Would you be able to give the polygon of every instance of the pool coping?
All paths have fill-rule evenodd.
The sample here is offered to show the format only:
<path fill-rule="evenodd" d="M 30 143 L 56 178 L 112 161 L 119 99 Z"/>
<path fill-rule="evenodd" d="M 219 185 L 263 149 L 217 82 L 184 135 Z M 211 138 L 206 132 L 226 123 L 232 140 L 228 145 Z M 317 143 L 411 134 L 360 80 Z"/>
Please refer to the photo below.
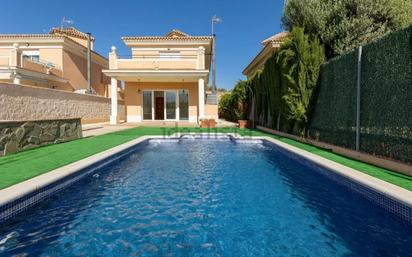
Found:
<path fill-rule="evenodd" d="M 412 191 L 411 191 L 369 175 L 362 172 L 317 155 L 280 141 L 279 140 L 264 136 L 253 137 L 255 138 L 259 138 L 270 142 L 297 155 L 315 163 L 316 164 L 331 171 L 360 184 L 383 194 L 384 195 L 404 204 L 411 208 L 412 208 Z"/>
<path fill-rule="evenodd" d="M 96 154 L 75 162 L 53 170 L 27 180 L 11 186 L 0 190 L 0 207 L 25 196 L 39 189 L 59 180 L 69 176 L 98 162 L 106 159 L 112 156 L 136 145 L 148 139 L 153 138 L 163 138 L 163 136 L 143 136 L 138 138 Z"/>
<path fill-rule="evenodd" d="M 101 162 L 136 146 L 145 141 L 152 139 L 178 139 L 183 136 L 188 135 L 196 135 L 202 138 L 211 138 L 223 136 L 244 140 L 264 140 L 296 155 L 312 162 L 328 170 L 344 177 L 398 202 L 412 209 L 412 191 L 407 190 L 351 168 L 327 159 L 296 147 L 267 136 L 244 136 L 234 133 L 215 133 L 211 134 L 205 133 L 176 133 L 170 136 L 158 136 L 154 135 L 142 136 L 120 145 L 51 171 L 14 185 L 0 190 L 0 207 L 2 207 L 19 200 L 41 189 L 66 178 L 92 166 L 97 163 Z"/>
<path fill-rule="evenodd" d="M 185 135 L 197 135 L 202 134 L 202 138 L 213 138 L 217 136 L 231 136 L 238 139 L 240 136 L 234 133 L 216 133 L 211 134 L 205 133 L 175 133 L 169 136 L 157 135 L 150 135 L 142 136 L 120 145 L 114 147 L 72 163 L 50 171 L 11 186 L 0 190 L 0 207 L 25 196 L 39 189 L 71 175 L 77 172 L 93 165 L 94 164 L 104 160 L 119 153 L 135 146 L 147 140 L 154 139 L 177 139 Z"/>

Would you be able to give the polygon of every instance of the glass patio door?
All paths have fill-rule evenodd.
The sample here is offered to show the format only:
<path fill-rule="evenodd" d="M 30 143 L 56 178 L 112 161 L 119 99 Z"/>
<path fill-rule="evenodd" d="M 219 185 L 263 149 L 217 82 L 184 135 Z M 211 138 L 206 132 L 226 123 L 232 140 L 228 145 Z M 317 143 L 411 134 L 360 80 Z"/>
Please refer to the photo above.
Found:
<path fill-rule="evenodd" d="M 153 118 L 153 92 L 151 91 L 143 91 L 143 120 L 152 120 Z"/>
<path fill-rule="evenodd" d="M 189 120 L 189 99 L 188 90 L 179 90 L 178 101 L 179 99 L 179 120 Z"/>
<path fill-rule="evenodd" d="M 176 120 L 177 99 L 177 95 L 176 91 L 165 91 L 165 115 L 166 120 Z"/>

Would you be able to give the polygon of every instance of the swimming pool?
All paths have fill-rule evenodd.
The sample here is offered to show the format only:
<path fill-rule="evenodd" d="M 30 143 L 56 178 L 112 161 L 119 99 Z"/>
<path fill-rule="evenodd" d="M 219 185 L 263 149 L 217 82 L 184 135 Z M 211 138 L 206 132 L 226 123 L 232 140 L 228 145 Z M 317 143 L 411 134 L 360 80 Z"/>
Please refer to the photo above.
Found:
<path fill-rule="evenodd" d="M 412 251 L 412 225 L 402 221 L 372 202 L 336 183 L 313 166 L 269 143 L 256 141 L 210 140 L 152 140 L 122 159 L 101 169 L 13 220 L 0 227 L 0 256 L 27 253 L 36 256 L 236 256 L 409 256 Z"/>

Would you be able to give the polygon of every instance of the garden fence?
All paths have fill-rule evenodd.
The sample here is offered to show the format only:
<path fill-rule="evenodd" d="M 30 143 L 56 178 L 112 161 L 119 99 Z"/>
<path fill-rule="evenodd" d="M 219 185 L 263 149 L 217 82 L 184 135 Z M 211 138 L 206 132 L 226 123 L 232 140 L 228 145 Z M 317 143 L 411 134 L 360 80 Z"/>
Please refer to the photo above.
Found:
<path fill-rule="evenodd" d="M 345 55 L 332 60 L 322 66 L 321 72 L 319 93 L 310 125 L 309 136 L 320 141 L 380 156 L 387 157 L 407 163 L 412 164 L 412 27 L 393 33 L 377 41 L 362 47 L 362 51 L 356 50 Z M 357 144 L 357 126 L 359 131 Z M 358 66 L 359 57 L 361 58 Z"/>

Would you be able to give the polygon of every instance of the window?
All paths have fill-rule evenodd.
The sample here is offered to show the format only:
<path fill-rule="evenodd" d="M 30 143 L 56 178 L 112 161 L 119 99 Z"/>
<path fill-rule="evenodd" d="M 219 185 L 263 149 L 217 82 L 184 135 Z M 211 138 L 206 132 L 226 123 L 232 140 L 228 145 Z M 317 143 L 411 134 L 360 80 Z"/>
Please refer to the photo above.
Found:
<path fill-rule="evenodd" d="M 181 58 L 180 51 L 159 51 L 160 57 L 160 59 L 164 59 L 168 60 L 179 59 Z"/>
<path fill-rule="evenodd" d="M 39 63 L 40 61 L 39 51 L 23 51 L 22 54 L 24 60 L 28 60 L 34 62 Z"/>
<path fill-rule="evenodd" d="M 26 60 L 27 60 L 38 63 L 40 62 L 40 58 L 39 55 L 35 55 L 27 56 L 29 55 L 25 55 L 22 57 Z"/>

